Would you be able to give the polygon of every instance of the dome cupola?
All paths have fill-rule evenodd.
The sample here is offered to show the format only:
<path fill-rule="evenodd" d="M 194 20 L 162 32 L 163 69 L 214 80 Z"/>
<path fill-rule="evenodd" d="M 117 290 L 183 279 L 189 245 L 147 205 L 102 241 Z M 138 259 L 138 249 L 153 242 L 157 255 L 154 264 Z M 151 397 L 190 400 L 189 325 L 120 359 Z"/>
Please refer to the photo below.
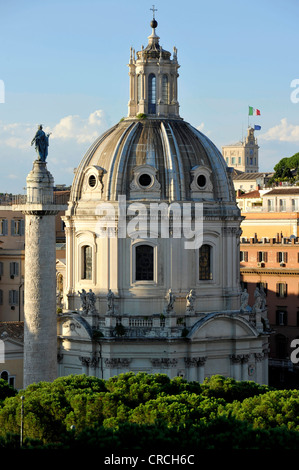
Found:
<path fill-rule="evenodd" d="M 174 46 L 172 60 L 170 52 L 164 50 L 159 43 L 159 37 L 156 33 L 156 29 L 158 24 L 154 17 L 151 23 L 152 33 L 148 38 L 148 44 L 144 49 L 143 45 L 141 49 L 135 56 L 135 51 L 132 47 L 129 64 L 130 88 L 130 98 L 128 106 L 128 117 L 136 117 L 137 115 L 144 114 L 151 117 L 179 118 L 179 104 L 177 98 L 177 82 L 179 65 L 177 61 L 177 50 Z"/>

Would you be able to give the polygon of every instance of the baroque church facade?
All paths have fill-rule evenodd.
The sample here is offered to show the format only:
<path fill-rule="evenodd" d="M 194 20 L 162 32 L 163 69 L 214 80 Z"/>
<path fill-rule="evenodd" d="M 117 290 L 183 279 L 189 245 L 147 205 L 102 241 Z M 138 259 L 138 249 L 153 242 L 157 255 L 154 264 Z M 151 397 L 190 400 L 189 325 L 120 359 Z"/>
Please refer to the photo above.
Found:
<path fill-rule="evenodd" d="M 63 310 L 58 316 L 58 376 L 84 373 L 106 379 L 114 375 L 129 371 L 167 374 L 201 382 L 208 376 L 219 374 L 241 380 L 253 380 L 259 383 L 268 383 L 268 334 L 265 320 L 266 312 L 259 293 L 253 309 L 246 304 L 246 292 L 241 300 L 239 263 L 239 246 L 241 215 L 236 203 L 232 179 L 232 171 L 215 145 L 204 135 L 180 117 L 177 84 L 179 67 L 176 48 L 170 53 L 160 46 L 156 30 L 157 22 L 153 19 L 147 46 L 136 52 L 131 48 L 129 66 L 130 77 L 128 115 L 96 140 L 85 154 L 75 173 L 68 206 L 64 217 L 66 236 L 66 269 L 64 281 Z"/>

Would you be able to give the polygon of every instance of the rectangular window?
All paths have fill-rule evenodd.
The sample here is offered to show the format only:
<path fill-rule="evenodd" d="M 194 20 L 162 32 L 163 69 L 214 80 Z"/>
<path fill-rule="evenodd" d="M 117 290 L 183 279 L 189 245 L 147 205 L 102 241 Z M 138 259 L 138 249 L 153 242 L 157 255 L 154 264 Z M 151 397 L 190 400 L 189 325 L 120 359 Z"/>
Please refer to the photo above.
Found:
<path fill-rule="evenodd" d="M 276 296 L 279 297 L 287 297 L 287 284 L 285 283 L 277 283 L 276 286 Z"/>
<path fill-rule="evenodd" d="M 297 199 L 292 199 L 292 211 L 294 212 L 299 210 L 299 200 Z"/>
<path fill-rule="evenodd" d="M 4 290 L 0 289 L 0 305 L 3 305 L 3 291 Z"/>
<path fill-rule="evenodd" d="M 212 280 L 213 278 L 212 267 L 211 250 L 211 246 L 205 244 L 203 245 L 202 245 L 199 251 L 199 280 Z"/>
<path fill-rule="evenodd" d="M 148 78 L 148 113 L 151 114 L 156 114 L 156 76 L 152 73 L 151 73 Z"/>
<path fill-rule="evenodd" d="M 285 212 L 286 210 L 286 200 L 284 199 L 280 199 L 279 202 L 279 208 L 280 212 Z"/>
<path fill-rule="evenodd" d="M 92 278 L 92 247 L 90 246 L 84 246 L 83 249 L 83 267 L 82 278 L 87 280 L 91 280 Z"/>
<path fill-rule="evenodd" d="M 19 299 L 19 294 L 17 290 L 10 290 L 9 293 L 9 305 L 15 306 L 13 305 L 18 305 Z"/>
<path fill-rule="evenodd" d="M 246 251 L 240 251 L 240 262 L 248 262 L 248 252 Z"/>
<path fill-rule="evenodd" d="M 8 235 L 8 220 L 4 219 L 1 219 L 0 222 L 0 236 L 3 236 Z"/>
<path fill-rule="evenodd" d="M 274 200 L 270 199 L 268 199 L 267 203 L 269 213 L 270 212 L 274 211 Z"/>
<path fill-rule="evenodd" d="M 14 376 L 10 376 L 8 382 L 8 384 L 14 388 L 15 388 L 15 378 Z"/>
<path fill-rule="evenodd" d="M 137 245 L 135 252 L 135 277 L 136 281 L 154 281 L 154 248 L 149 245 Z"/>
<path fill-rule="evenodd" d="M 0 279 L 2 275 L 3 277 L 4 271 L 4 266 L 3 262 L 0 262 Z"/>
<path fill-rule="evenodd" d="M 10 274 L 11 278 L 15 278 L 14 277 L 19 275 L 19 263 L 17 262 L 10 262 Z"/>
<path fill-rule="evenodd" d="M 267 252 L 259 251 L 257 253 L 257 261 L 260 262 L 267 262 L 268 258 L 268 254 Z"/>
<path fill-rule="evenodd" d="M 15 219 L 11 221 L 11 235 L 14 236 L 20 236 L 24 235 L 25 231 L 25 220 L 23 219 L 19 219 L 17 220 Z"/>
<path fill-rule="evenodd" d="M 280 263 L 287 263 L 288 259 L 288 253 L 286 252 L 278 252 L 277 255 L 277 262 Z"/>
<path fill-rule="evenodd" d="M 276 311 L 276 325 L 281 326 L 286 326 L 288 323 L 287 312 L 285 309 L 281 309 L 279 307 Z"/>

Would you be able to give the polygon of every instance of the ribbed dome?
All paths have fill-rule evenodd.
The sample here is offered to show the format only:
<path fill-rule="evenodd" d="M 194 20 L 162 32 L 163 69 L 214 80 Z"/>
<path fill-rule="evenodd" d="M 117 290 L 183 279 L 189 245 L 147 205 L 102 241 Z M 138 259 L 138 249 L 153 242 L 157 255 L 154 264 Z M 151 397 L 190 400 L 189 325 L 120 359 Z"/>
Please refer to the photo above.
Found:
<path fill-rule="evenodd" d="M 88 200 L 101 200 L 116 201 L 119 195 L 126 195 L 127 199 L 146 199 L 157 198 L 169 201 L 181 201 L 198 199 L 228 202 L 235 201 L 234 190 L 228 168 L 221 154 L 214 144 L 204 135 L 192 126 L 180 119 L 125 119 L 100 136 L 88 150 L 77 169 L 72 187 L 71 196 L 71 201 Z M 135 179 L 143 175 L 143 180 Z M 144 175 L 148 175 L 148 179 Z"/>

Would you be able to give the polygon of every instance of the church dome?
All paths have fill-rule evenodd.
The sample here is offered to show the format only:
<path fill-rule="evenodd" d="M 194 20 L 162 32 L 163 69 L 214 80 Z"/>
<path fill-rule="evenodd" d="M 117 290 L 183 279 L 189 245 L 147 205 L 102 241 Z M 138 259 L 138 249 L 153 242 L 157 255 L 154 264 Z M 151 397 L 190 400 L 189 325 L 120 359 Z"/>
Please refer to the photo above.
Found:
<path fill-rule="evenodd" d="M 181 119 L 173 119 L 150 117 L 143 119 L 137 119 L 127 118 L 110 129 L 96 140 L 86 153 L 77 170 L 72 187 L 71 201 L 86 200 L 96 200 L 116 201 L 119 195 L 126 195 L 127 199 L 156 199 L 174 201 L 199 200 L 225 202 L 235 202 L 235 197 L 230 172 L 220 152 L 209 139 L 195 128 Z"/>
<path fill-rule="evenodd" d="M 190 201 L 195 200 L 225 203 L 232 203 L 231 208 L 235 205 L 235 196 L 230 171 L 221 153 L 207 137 L 181 118 L 179 114 L 178 91 L 177 83 L 178 71 L 177 50 L 174 46 L 172 55 L 161 47 L 156 33 L 157 21 L 153 18 L 151 24 L 152 32 L 148 39 L 148 45 L 135 54 L 135 50 L 131 48 L 129 64 L 130 88 L 130 96 L 128 106 L 128 116 L 97 139 L 88 150 L 77 169 L 73 182 L 70 200 L 76 202 L 118 201 L 118 195 L 125 195 L 127 199 L 139 200 Z"/>
<path fill-rule="evenodd" d="M 257 369 L 257 377 L 261 379 L 266 366 L 261 362 L 266 337 L 259 333 L 261 314 L 256 315 L 256 328 L 247 322 L 248 312 L 240 313 L 240 232 L 241 214 L 236 202 L 231 169 L 227 166 L 223 156 L 210 139 L 180 117 L 177 88 L 178 69 L 177 48 L 171 54 L 161 48 L 156 31 L 157 23 L 153 17 L 148 45 L 136 54 L 132 47 L 128 66 L 130 78 L 128 116 L 97 138 L 88 150 L 77 168 L 72 187 L 68 209 L 64 216 L 66 239 L 65 283 L 63 301 L 66 311 L 59 318 L 59 337 L 62 360 L 59 366 L 61 373 L 85 373 L 106 379 L 126 370 L 168 374 L 202 382 L 205 376 L 222 373 L 247 380 L 246 362 Z"/>

